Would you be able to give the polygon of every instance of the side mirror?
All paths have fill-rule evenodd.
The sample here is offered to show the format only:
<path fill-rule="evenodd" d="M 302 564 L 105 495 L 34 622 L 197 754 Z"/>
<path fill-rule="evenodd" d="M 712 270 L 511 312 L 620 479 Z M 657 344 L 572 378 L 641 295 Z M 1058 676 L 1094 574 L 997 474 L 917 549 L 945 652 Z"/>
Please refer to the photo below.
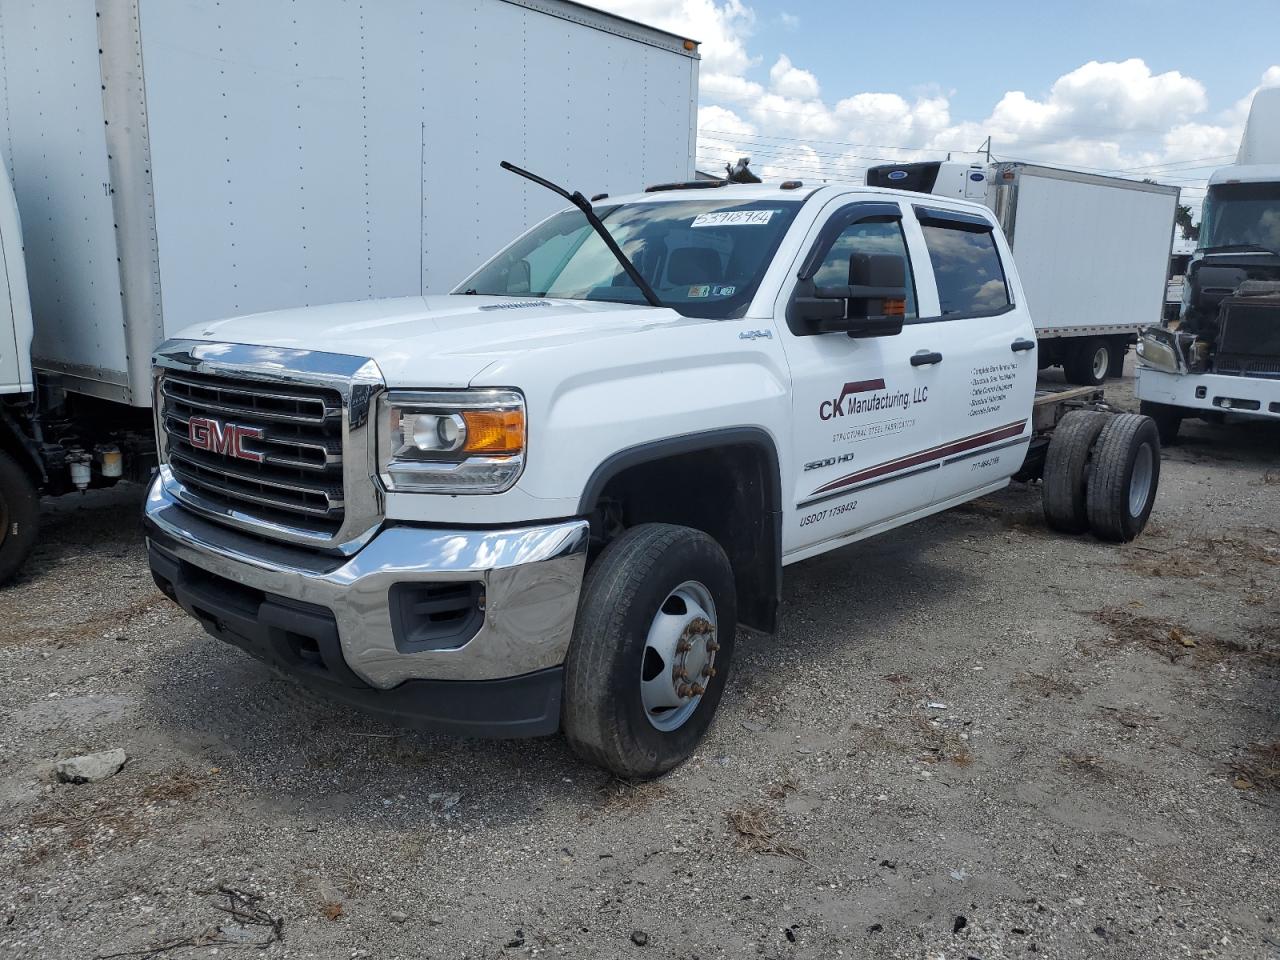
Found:
<path fill-rule="evenodd" d="M 811 278 L 801 278 L 791 307 L 809 333 L 843 332 L 854 338 L 898 335 L 902 329 L 907 294 L 905 258 L 899 255 L 854 253 L 849 258 L 848 285 L 829 287 L 814 285 Z"/>

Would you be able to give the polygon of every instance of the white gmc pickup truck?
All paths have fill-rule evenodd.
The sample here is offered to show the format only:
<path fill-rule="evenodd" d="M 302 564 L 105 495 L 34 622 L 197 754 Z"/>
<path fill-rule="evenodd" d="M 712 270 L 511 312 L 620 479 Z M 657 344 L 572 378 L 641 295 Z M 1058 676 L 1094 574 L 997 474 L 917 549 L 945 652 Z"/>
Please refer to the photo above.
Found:
<path fill-rule="evenodd" d="M 1128 541 L 1143 529 L 1158 489 L 1159 440 L 1148 418 L 1100 411 L 1096 387 L 1038 396 L 1035 331 L 1008 247 L 989 210 L 975 203 L 860 186 L 711 183 L 665 185 L 636 196 L 588 201 L 516 169 L 574 202 L 514 241 L 449 294 L 296 309 L 196 326 L 155 354 L 156 412 L 162 467 L 145 504 L 150 564 L 159 587 L 214 634 L 335 698 L 417 727 L 481 736 L 566 735 L 579 754 L 625 777 L 654 777 L 689 757 L 708 727 L 727 683 L 736 629 L 773 630 L 783 567 L 1003 488 L 1014 477 L 1043 480 L 1046 518 L 1057 529 Z"/>

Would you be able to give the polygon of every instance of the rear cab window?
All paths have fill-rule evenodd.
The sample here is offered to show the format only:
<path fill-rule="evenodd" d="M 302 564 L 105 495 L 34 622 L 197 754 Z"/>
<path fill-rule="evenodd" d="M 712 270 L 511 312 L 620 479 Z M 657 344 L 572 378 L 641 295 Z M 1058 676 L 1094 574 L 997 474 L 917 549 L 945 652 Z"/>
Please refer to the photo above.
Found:
<path fill-rule="evenodd" d="M 990 223 L 978 215 L 938 209 L 916 208 L 935 277 L 940 305 L 942 318 L 990 315 L 1009 308 L 1012 302 L 1005 273 Z"/>

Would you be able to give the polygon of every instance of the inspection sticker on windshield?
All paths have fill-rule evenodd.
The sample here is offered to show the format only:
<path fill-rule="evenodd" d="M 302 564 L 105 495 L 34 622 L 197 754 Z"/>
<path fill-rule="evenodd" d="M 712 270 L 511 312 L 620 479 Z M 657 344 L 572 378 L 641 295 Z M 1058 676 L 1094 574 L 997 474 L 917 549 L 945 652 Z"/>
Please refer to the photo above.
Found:
<path fill-rule="evenodd" d="M 741 211 L 727 211 L 703 214 L 696 216 L 692 223 L 691 227 L 736 226 L 764 225 L 769 223 L 773 215 L 780 211 L 774 210 L 745 210 Z"/>

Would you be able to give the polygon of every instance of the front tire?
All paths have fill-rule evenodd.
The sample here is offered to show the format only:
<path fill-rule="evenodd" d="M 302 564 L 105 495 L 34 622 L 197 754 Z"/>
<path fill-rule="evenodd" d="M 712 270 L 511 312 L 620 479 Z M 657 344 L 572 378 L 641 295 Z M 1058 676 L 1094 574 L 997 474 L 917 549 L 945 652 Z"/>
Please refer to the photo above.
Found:
<path fill-rule="evenodd" d="M 1155 423 L 1162 446 L 1170 446 L 1176 443 L 1181 423 L 1184 418 L 1183 408 L 1172 405 L 1143 400 L 1140 404 L 1140 413 L 1152 419 Z"/>
<path fill-rule="evenodd" d="M 698 530 L 666 524 L 644 524 L 628 530 L 605 548 L 588 572 L 565 668 L 563 730 L 576 754 L 626 779 L 650 779 L 670 770 L 691 756 L 709 727 L 725 687 L 733 651 L 736 622 L 736 591 L 731 564 L 718 542 Z"/>
<path fill-rule="evenodd" d="M 33 547 L 37 537 L 39 516 L 39 496 L 37 487 L 20 465 L 5 453 L 0 452 L 0 584 L 8 582 L 19 570 Z"/>

